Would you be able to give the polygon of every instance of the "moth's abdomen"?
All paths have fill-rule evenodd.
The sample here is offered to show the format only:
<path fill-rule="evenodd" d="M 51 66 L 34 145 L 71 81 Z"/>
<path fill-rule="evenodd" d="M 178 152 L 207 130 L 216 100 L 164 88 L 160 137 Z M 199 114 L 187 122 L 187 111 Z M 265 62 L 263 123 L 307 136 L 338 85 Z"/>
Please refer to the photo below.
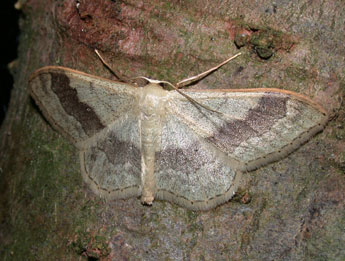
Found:
<path fill-rule="evenodd" d="M 140 109 L 140 118 L 139 118 L 141 149 L 141 165 L 142 171 L 141 175 L 142 193 L 141 199 L 142 203 L 151 205 L 155 197 L 156 189 L 156 178 L 154 173 L 155 169 L 155 155 L 160 143 L 161 135 L 162 121 L 164 117 L 164 106 L 165 101 L 164 96 L 168 93 L 159 86 L 155 84 L 149 84 L 143 88 L 139 103 Z"/>

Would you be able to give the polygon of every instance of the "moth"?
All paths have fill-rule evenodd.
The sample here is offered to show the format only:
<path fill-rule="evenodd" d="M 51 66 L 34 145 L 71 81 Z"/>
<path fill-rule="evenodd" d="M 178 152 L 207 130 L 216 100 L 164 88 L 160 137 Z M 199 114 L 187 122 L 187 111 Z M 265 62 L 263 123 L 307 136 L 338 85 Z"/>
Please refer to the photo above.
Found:
<path fill-rule="evenodd" d="M 150 205 L 155 198 L 170 201 L 193 210 L 208 210 L 229 200 L 234 194 L 244 172 L 251 171 L 261 166 L 283 158 L 324 128 L 328 120 L 327 112 L 321 106 L 304 95 L 289 91 L 271 88 L 251 89 L 224 89 L 202 90 L 193 89 L 175 90 L 166 90 L 156 81 L 152 81 L 142 88 L 132 84 L 106 79 L 64 67 L 48 66 L 40 69 L 32 74 L 29 81 L 31 94 L 49 123 L 79 149 L 81 172 L 84 180 L 96 194 L 109 199 L 121 199 L 140 196 L 143 203 Z M 192 77 L 181 82 L 192 81 L 197 78 Z M 211 72 L 214 68 L 200 75 Z"/>

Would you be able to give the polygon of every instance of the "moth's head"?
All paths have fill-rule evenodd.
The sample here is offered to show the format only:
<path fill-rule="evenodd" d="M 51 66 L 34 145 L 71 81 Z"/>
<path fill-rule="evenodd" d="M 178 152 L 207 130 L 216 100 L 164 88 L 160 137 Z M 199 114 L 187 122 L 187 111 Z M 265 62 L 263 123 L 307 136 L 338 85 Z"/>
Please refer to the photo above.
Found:
<path fill-rule="evenodd" d="M 144 87 L 149 84 L 149 80 L 148 82 L 147 80 L 140 77 L 135 77 L 137 78 L 133 78 L 128 81 L 128 83 L 132 84 L 138 87 Z"/>
<path fill-rule="evenodd" d="M 167 81 L 162 81 L 148 78 L 143 76 L 139 76 L 132 79 L 131 79 L 137 87 L 144 87 L 146 88 L 153 85 L 158 87 L 158 86 L 162 89 L 166 90 L 170 90 L 177 89 L 177 87 L 171 83 Z M 140 81 L 140 83 L 137 83 L 137 81 Z"/>

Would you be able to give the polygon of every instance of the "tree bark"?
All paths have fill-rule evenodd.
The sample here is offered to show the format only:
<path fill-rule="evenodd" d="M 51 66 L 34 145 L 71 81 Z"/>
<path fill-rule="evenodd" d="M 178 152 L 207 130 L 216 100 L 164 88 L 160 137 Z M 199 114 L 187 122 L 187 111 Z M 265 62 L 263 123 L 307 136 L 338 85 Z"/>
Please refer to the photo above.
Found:
<path fill-rule="evenodd" d="M 0 131 L 0 232 L 0 260 L 77 260 L 81 257 L 103 260 L 340 260 L 345 256 L 345 205 L 345 152 L 344 99 L 345 38 L 344 31 L 345 1 L 227 1 L 221 0 L 175 1 L 45 0 L 19 0 L 18 5 L 22 11 L 19 56 L 12 71 L 15 81 L 8 113 Z M 138 199 L 105 201 L 93 194 L 81 180 L 77 150 L 50 127 L 28 94 L 28 77 L 34 70 L 47 65 L 60 65 L 107 78 L 114 78 L 95 55 L 94 49 L 100 50 L 104 57 L 115 69 L 128 77 L 142 76 L 174 82 L 202 72 L 241 50 L 242 56 L 190 88 L 206 88 L 211 89 L 272 87 L 295 91 L 309 96 L 324 106 L 330 112 L 331 120 L 325 130 L 283 160 L 245 174 L 239 190 L 232 200 L 212 210 L 204 212 L 191 211 L 168 202 L 155 201 L 152 207 L 143 207 Z"/>

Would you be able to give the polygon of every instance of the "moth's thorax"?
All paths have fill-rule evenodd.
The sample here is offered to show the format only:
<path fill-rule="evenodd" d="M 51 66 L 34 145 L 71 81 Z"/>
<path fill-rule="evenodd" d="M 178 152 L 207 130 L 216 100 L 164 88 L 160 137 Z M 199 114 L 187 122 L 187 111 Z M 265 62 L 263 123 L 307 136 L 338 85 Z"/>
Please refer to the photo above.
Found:
<path fill-rule="evenodd" d="M 143 87 L 140 95 L 139 104 L 141 112 L 147 117 L 149 118 L 151 117 L 155 117 L 164 113 L 164 105 L 166 101 L 166 97 L 168 93 L 169 92 L 165 90 L 159 85 L 154 83 L 150 83 Z"/>
<path fill-rule="evenodd" d="M 157 84 L 151 83 L 142 88 L 140 95 L 139 103 L 140 111 L 140 119 L 139 117 L 140 125 L 140 130 L 142 139 L 140 144 L 146 144 L 151 147 L 155 147 L 157 138 L 160 136 L 161 128 L 161 122 L 164 117 L 166 99 L 168 92 Z"/>

